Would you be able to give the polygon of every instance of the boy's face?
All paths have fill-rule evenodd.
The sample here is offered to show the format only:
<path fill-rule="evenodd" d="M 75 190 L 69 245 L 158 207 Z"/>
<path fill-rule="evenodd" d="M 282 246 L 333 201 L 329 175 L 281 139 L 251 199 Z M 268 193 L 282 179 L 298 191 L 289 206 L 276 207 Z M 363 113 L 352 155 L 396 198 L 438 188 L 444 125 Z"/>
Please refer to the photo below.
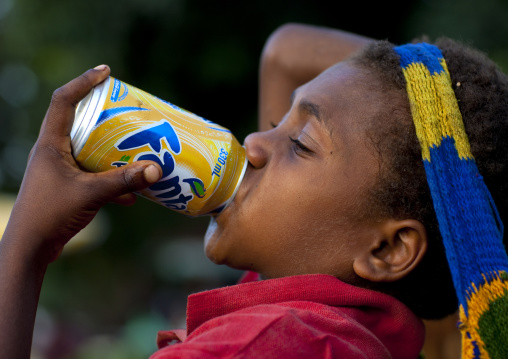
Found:
<path fill-rule="evenodd" d="M 246 153 L 249 163 L 244 179 L 232 204 L 211 222 L 205 238 L 206 254 L 216 263 L 227 264 L 236 268 L 254 270 L 269 277 L 311 273 L 324 273 L 334 275 L 344 280 L 353 278 L 352 264 L 355 257 L 367 248 L 376 230 L 376 219 L 368 216 L 367 192 L 375 182 L 379 164 L 373 150 L 369 147 L 365 129 L 382 105 L 380 94 L 374 92 L 369 84 L 376 80 L 373 76 L 345 61 L 333 67 L 295 91 L 290 110 L 277 126 L 269 131 L 250 134 L 245 141 Z"/>

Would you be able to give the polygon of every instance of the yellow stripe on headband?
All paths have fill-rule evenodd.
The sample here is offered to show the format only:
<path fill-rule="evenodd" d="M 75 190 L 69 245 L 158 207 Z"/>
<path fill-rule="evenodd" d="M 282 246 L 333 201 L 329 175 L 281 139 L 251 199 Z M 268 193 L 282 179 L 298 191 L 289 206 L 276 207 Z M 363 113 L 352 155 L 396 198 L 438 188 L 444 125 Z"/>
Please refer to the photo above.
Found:
<path fill-rule="evenodd" d="M 417 135 L 422 148 L 422 156 L 424 160 L 430 161 L 430 148 L 440 146 L 443 137 L 454 137 L 459 159 L 473 158 L 456 99 L 452 87 L 447 67 L 444 59 L 439 59 L 444 71 L 437 73 L 431 74 L 428 68 L 422 63 L 412 63 L 402 69 L 407 83 L 407 89 Z"/>

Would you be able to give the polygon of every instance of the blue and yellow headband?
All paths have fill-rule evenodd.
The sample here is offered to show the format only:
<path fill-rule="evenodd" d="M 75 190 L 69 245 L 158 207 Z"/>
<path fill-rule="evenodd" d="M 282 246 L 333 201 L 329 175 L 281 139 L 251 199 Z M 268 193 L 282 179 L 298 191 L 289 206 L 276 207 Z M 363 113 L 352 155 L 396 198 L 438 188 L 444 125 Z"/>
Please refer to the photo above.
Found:
<path fill-rule="evenodd" d="M 460 319 L 459 328 L 462 334 L 462 358 L 508 358 L 508 258 L 503 245 L 503 227 L 494 202 L 479 172 L 472 154 L 445 60 L 441 52 L 436 46 L 424 43 L 395 46 L 406 81 L 406 86 L 417 136 L 421 146 L 424 165 L 432 199 L 459 303 Z"/>

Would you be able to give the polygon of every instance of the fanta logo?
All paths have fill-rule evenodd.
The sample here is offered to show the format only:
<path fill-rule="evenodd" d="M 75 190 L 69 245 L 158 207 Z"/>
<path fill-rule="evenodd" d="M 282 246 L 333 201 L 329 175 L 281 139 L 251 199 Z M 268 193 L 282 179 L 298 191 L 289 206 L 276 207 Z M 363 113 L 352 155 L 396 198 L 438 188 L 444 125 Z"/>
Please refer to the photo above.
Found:
<path fill-rule="evenodd" d="M 125 155 L 121 157 L 120 161 L 116 161 L 111 163 L 111 166 L 117 167 L 118 168 L 123 166 L 127 164 L 128 164 L 128 160 L 130 159 L 130 156 Z"/>
<path fill-rule="evenodd" d="M 216 163 L 212 173 L 212 176 L 216 175 L 214 176 L 220 177 L 222 168 L 226 163 L 228 154 L 228 152 L 222 148 L 219 154 L 219 156 Z"/>
<path fill-rule="evenodd" d="M 119 140 L 115 145 L 116 148 L 121 151 L 149 146 L 150 150 L 157 153 L 161 153 L 163 140 L 166 143 L 173 153 L 179 154 L 181 150 L 181 147 L 179 139 L 172 125 L 166 120 L 161 120 L 153 125 L 144 127 L 141 128 L 128 134 Z"/>
<path fill-rule="evenodd" d="M 202 198 L 205 196 L 205 192 L 206 190 L 204 184 L 200 179 L 196 178 L 188 178 L 190 179 L 185 179 L 182 181 L 188 183 L 194 195 L 195 195 L 200 198 Z"/>
<path fill-rule="evenodd" d="M 185 210 L 189 201 L 193 198 L 193 195 L 185 195 L 181 193 L 182 189 L 179 176 L 173 174 L 175 167 L 175 161 L 173 155 L 181 153 L 181 145 L 178 136 L 170 123 L 166 120 L 162 120 L 151 126 L 142 128 L 127 135 L 119 140 L 114 146 L 120 151 L 126 151 L 147 146 L 151 151 L 137 154 L 134 161 L 149 160 L 156 162 L 162 169 L 163 173 L 160 181 L 148 188 L 156 195 L 166 207 L 177 210 Z M 192 191 L 196 196 L 200 197 L 204 196 L 205 189 L 202 181 L 196 178 L 191 178 L 182 180 L 190 185 Z M 162 148 L 164 142 L 170 151 Z"/>

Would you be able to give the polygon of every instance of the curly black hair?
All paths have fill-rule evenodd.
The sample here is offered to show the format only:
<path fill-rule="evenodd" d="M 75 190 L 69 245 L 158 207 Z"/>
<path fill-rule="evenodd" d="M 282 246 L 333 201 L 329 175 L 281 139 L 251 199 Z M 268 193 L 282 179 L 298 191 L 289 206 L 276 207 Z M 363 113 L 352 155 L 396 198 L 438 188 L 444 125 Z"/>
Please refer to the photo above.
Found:
<path fill-rule="evenodd" d="M 369 70 L 380 80 L 376 86 L 385 94 L 388 106 L 373 123 L 383 122 L 384 126 L 376 126 L 367 130 L 372 145 L 379 155 L 380 170 L 376 184 L 368 197 L 372 214 L 389 218 L 411 218 L 419 220 L 426 228 L 428 236 L 428 250 L 419 266 L 404 279 L 393 283 L 372 284 L 372 288 L 391 294 L 403 302 L 422 318 L 427 319 L 442 318 L 457 311 L 458 303 L 436 218 L 421 156 L 421 149 L 415 132 L 406 91 L 406 84 L 399 62 L 399 58 L 393 49 L 394 45 L 386 41 L 378 41 L 371 44 L 352 59 L 355 64 Z M 434 42 L 444 54 L 465 127 L 478 168 L 491 192 L 502 219 L 506 223 L 508 202 L 508 78 L 484 53 L 448 38 L 439 38 Z"/>

